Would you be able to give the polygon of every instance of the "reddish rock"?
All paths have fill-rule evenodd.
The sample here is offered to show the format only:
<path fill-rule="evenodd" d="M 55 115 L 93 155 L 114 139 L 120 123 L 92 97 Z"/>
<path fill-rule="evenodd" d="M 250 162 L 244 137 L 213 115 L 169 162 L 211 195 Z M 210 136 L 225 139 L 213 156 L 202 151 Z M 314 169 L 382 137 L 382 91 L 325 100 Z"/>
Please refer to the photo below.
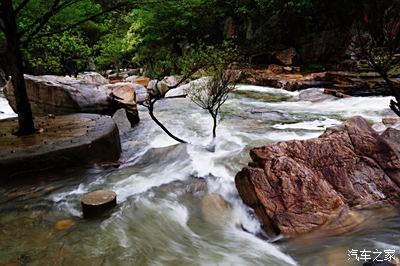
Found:
<path fill-rule="evenodd" d="M 267 69 L 268 72 L 275 74 L 280 74 L 284 72 L 284 67 L 279 65 L 274 64 L 270 64 Z"/>
<path fill-rule="evenodd" d="M 309 75 L 295 74 L 287 74 L 281 73 L 284 71 L 283 67 L 274 65 L 270 65 L 268 69 L 254 69 L 246 71 L 247 77 L 244 81 L 245 83 L 255 85 L 272 87 L 276 88 L 280 88 L 291 91 L 301 90 L 309 88 L 324 87 L 332 86 L 332 82 L 325 78 L 326 72 L 307 74 Z"/>
<path fill-rule="evenodd" d="M 388 204 L 398 204 L 400 199 L 400 156 L 393 144 L 387 141 L 372 129 L 362 117 L 354 117 L 337 127 L 327 129 L 319 138 L 301 141 L 280 142 L 262 147 L 251 149 L 250 154 L 253 162 L 237 174 L 235 181 L 240 195 L 245 203 L 253 208 L 263 225 L 264 229 L 271 233 L 281 233 L 288 236 L 292 236 L 312 231 L 321 228 L 328 229 L 337 227 L 348 218 L 349 210 L 356 207 L 378 206 Z"/>
<path fill-rule="evenodd" d="M 275 58 L 280 61 L 283 65 L 288 66 L 293 65 L 294 62 L 297 56 L 297 53 L 295 49 L 293 48 L 289 48 L 284 50 L 276 52 L 275 54 Z"/>
<path fill-rule="evenodd" d="M 62 231 L 70 229 L 75 223 L 72 219 L 63 219 L 58 221 L 54 224 L 54 228 L 57 230 Z"/>
<path fill-rule="evenodd" d="M 150 81 L 150 78 L 144 77 L 141 77 L 137 78 L 134 82 L 134 83 L 142 85 L 146 87 L 147 87 Z"/>

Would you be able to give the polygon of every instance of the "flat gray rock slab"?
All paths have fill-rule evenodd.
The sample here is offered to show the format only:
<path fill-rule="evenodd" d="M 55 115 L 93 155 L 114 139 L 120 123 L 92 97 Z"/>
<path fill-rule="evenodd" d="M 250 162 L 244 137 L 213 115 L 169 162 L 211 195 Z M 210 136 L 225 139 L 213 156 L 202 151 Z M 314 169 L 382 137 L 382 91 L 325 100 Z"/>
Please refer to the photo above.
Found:
<path fill-rule="evenodd" d="M 71 114 L 71 115 L 36 117 L 34 122 L 39 133 L 27 136 L 19 137 L 10 134 L 17 129 L 18 125 L 17 118 L 0 120 L 0 177 L 9 177 L 27 172 L 52 168 L 66 166 L 118 160 L 121 152 L 121 147 L 118 129 L 112 118 L 105 116 L 93 114 Z"/>

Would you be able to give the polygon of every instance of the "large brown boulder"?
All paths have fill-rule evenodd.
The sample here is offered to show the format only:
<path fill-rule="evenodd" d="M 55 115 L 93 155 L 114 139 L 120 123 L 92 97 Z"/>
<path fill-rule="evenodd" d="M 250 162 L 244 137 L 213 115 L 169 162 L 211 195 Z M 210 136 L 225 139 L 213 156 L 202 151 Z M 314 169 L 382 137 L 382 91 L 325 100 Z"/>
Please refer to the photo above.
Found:
<path fill-rule="evenodd" d="M 108 115 L 113 115 L 117 109 L 124 108 L 127 112 L 128 118 L 130 118 L 131 124 L 136 124 L 139 119 L 136 104 L 136 94 L 134 85 L 130 83 L 104 84 L 106 79 L 99 80 L 101 76 L 92 74 L 93 75 L 85 75 L 80 78 L 74 78 L 46 75 L 48 76 L 40 76 L 24 75 L 28 98 L 30 102 L 32 111 L 34 115 L 60 114 L 85 113 L 92 113 Z M 17 113 L 14 94 L 14 90 L 10 82 L 5 88 L 4 93 L 11 107 Z"/>
<path fill-rule="evenodd" d="M 236 176 L 235 182 L 240 195 L 245 203 L 253 208 L 263 225 L 264 229 L 271 233 L 281 233 L 288 236 L 293 236 L 322 228 L 327 229 L 340 226 L 345 223 L 353 208 L 358 208 L 400 203 L 400 155 L 392 143 L 386 140 L 373 130 L 363 118 L 355 117 L 348 120 L 339 126 L 327 129 L 319 138 L 301 141 L 290 141 L 277 143 L 252 149 L 250 154 L 253 161 Z"/>

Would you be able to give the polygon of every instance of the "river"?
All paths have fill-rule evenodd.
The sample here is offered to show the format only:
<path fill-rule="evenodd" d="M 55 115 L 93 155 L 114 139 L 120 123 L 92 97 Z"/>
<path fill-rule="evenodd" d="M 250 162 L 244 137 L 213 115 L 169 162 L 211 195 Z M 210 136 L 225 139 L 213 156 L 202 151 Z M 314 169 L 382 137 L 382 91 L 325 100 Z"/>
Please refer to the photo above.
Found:
<path fill-rule="evenodd" d="M 362 262 L 348 261 L 348 249 L 382 250 L 391 248 L 400 253 L 400 216 L 397 211 L 372 212 L 368 223 L 344 234 L 297 240 L 279 239 L 266 240 L 260 232 L 260 226 L 250 209 L 241 202 L 234 184 L 235 174 L 250 161 L 248 152 L 251 147 L 286 140 L 318 137 L 327 127 L 339 124 L 348 117 L 361 114 L 372 123 L 379 123 L 383 117 L 391 113 L 388 107 L 390 97 L 356 97 L 340 99 L 327 99 L 313 102 L 295 92 L 246 85 L 239 86 L 224 105 L 215 143 L 215 153 L 206 148 L 210 142 L 212 121 L 208 114 L 186 99 L 173 99 L 161 101 L 155 107 L 157 117 L 175 134 L 191 143 L 186 145 L 176 143 L 160 130 L 148 116 L 145 109 L 140 108 L 141 123 L 133 129 L 125 128 L 121 130 L 123 151 L 120 168 L 106 165 L 65 169 L 32 174 L 25 178 L 8 182 L 0 186 L 0 265 L 109 265 L 331 265 L 362 265 Z M 96 220 L 84 220 L 81 214 L 80 199 L 84 193 L 99 189 L 110 189 L 118 194 L 118 206 L 107 218 Z M 223 196 L 232 208 L 227 219 L 218 224 L 209 223 L 202 212 L 201 199 L 207 193 L 217 193 Z M 0 97 L 0 118 L 15 116 L 4 99 Z"/>

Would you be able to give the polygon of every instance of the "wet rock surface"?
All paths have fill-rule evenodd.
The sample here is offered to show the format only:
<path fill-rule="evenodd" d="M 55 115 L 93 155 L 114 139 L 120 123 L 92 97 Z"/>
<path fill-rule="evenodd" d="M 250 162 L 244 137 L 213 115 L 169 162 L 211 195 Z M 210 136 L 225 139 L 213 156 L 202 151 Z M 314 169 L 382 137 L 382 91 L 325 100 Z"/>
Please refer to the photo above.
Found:
<path fill-rule="evenodd" d="M 250 154 L 253 161 L 236 176 L 235 182 L 240 195 L 245 203 L 254 209 L 265 230 L 270 233 L 281 233 L 287 236 L 293 236 L 309 232 L 318 229 L 334 229 L 346 224 L 352 209 L 366 207 L 398 204 L 400 199 L 400 157 L 398 151 L 392 142 L 388 141 L 373 130 L 362 117 L 354 117 L 339 126 L 327 129 L 319 138 L 302 141 L 290 141 L 277 143 L 252 149 Z"/>
<path fill-rule="evenodd" d="M 298 96 L 297 96 L 299 100 L 303 101 L 316 102 L 322 102 L 328 100 L 332 100 L 336 98 L 332 95 L 329 95 L 325 93 L 324 93 L 323 89 L 319 89 L 309 88 L 311 89 L 307 89 L 300 92 Z"/>
<path fill-rule="evenodd" d="M 231 212 L 231 208 L 228 202 L 219 194 L 212 193 L 204 196 L 201 201 L 202 207 L 202 214 L 204 219 L 208 222 L 215 225 L 223 225 L 228 223 Z"/>
<path fill-rule="evenodd" d="M 118 160 L 121 152 L 120 140 L 117 126 L 110 117 L 103 116 L 92 114 L 76 114 L 72 115 L 39 117 L 34 119 L 35 124 L 39 133 L 21 137 L 13 136 L 12 132 L 16 130 L 18 126 L 17 119 L 6 119 L 0 121 L 0 177 L 8 177 L 27 172 L 72 165 L 79 165 L 98 162 Z"/>

